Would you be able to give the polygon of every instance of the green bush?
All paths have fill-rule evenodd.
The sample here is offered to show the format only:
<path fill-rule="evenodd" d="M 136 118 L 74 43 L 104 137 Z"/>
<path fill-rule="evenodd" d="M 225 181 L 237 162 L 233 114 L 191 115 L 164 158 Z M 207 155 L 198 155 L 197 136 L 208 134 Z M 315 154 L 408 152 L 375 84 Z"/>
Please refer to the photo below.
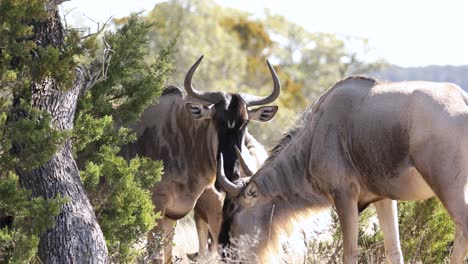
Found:
<path fill-rule="evenodd" d="M 398 202 L 399 223 L 401 246 L 406 263 L 448 263 L 449 258 L 453 242 L 455 229 L 452 220 L 439 200 L 434 198 L 421 202 Z M 371 207 L 363 211 L 360 216 L 359 229 L 359 263 L 383 263 L 385 260 L 385 254 L 383 240 L 383 235 L 377 222 L 375 210 Z M 332 223 L 329 228 L 332 235 L 332 240 L 319 242 L 313 241 L 308 241 L 308 259 L 309 263 L 317 263 L 328 262 L 330 263 L 341 262 L 342 253 L 342 247 L 341 230 L 339 227 L 339 221 L 336 212 L 332 210 Z"/>
<path fill-rule="evenodd" d="M 82 179 L 106 240 L 111 260 L 118 262 L 134 262 L 139 252 L 133 247 L 144 234 L 154 227 L 159 216 L 154 211 L 154 206 L 151 199 L 151 189 L 161 176 L 163 168 L 162 162 L 140 157 L 136 157 L 128 161 L 118 154 L 122 146 L 135 140 L 135 135 L 125 126 L 139 118 L 144 109 L 159 96 L 166 81 L 166 76 L 172 71 L 172 45 L 162 48 L 158 56 L 151 57 L 148 50 L 148 38 L 147 34 L 151 24 L 141 21 L 137 15 L 131 15 L 115 32 L 104 34 L 104 39 L 113 51 L 106 80 L 97 85 L 80 98 L 75 120 L 75 128 L 73 132 L 74 147 Z"/>
<path fill-rule="evenodd" d="M 59 197 L 49 200 L 33 198 L 29 192 L 21 188 L 17 176 L 11 172 L 17 169 L 30 170 L 46 163 L 68 137 L 72 137 L 73 150 L 88 194 L 106 238 L 110 254 L 114 260 L 125 262 L 134 259 L 133 244 L 154 225 L 157 218 L 149 191 L 162 174 L 162 163 L 138 157 L 130 161 L 126 161 L 118 155 L 118 148 L 136 138 L 125 125 L 137 119 L 145 108 L 159 96 L 167 76 L 172 69 L 172 45 L 162 48 L 157 56 L 149 57 L 147 33 L 151 25 L 141 21 L 138 15 L 133 15 L 114 31 L 83 38 L 77 30 L 66 29 L 65 44 L 59 48 L 49 46 L 40 48 L 31 40 L 33 32 L 31 21 L 39 21 L 47 17 L 44 7 L 47 0 L 32 0 L 16 1 L 0 1 L 0 169 L 0 224 L 4 218 L 14 222 L 0 225 L 0 259 L 8 263 L 27 263 L 36 253 L 40 235 L 53 224 L 53 217 L 59 213 L 60 205 L 67 201 Z M 53 77 L 63 89 L 68 89 L 75 77 L 75 70 L 78 65 L 92 69 L 106 67 L 107 77 L 80 96 L 75 116 L 73 131 L 60 132 L 51 125 L 50 114 L 32 107 L 31 82 Z M 110 63 L 102 60 L 104 47 L 112 49 Z"/>
<path fill-rule="evenodd" d="M 66 202 L 66 199 L 59 197 L 52 199 L 46 200 L 40 197 L 31 199 L 30 192 L 19 187 L 18 176 L 11 172 L 4 175 L 0 175 L 0 218 L 7 216 L 12 219 L 12 223 L 5 226 L 0 226 L 0 263 L 3 261 L 7 263 L 24 263 L 29 261 L 35 256 L 39 240 L 39 235 L 52 226 L 54 222 L 54 217 L 59 214 L 61 205 Z"/>
<path fill-rule="evenodd" d="M 441 203 L 438 199 L 433 198 L 422 202 L 398 202 L 399 212 L 400 235 L 403 253 L 407 262 L 412 263 L 419 261 L 423 263 L 442 263 L 448 259 L 453 241 L 455 232 L 455 228 L 453 222 Z"/>
<path fill-rule="evenodd" d="M 116 147 L 103 146 L 96 162 L 88 162 L 81 176 L 85 185 L 107 242 L 111 258 L 123 261 L 134 260 L 138 253 L 136 250 L 132 249 L 132 245 L 155 225 L 155 220 L 160 216 L 154 213 L 154 206 L 151 200 L 151 194 L 150 189 L 159 180 L 162 173 L 162 165 L 160 161 L 155 161 L 145 158 L 136 157 L 129 163 L 121 157 L 117 155 L 118 151 Z"/>

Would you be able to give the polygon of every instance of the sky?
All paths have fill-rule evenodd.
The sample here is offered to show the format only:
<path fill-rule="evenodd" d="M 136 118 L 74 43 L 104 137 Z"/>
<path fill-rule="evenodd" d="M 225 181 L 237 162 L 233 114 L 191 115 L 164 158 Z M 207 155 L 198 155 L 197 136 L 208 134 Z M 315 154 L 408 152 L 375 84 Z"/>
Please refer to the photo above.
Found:
<path fill-rule="evenodd" d="M 388 1 L 378 0 L 268 0 L 214 0 L 219 4 L 249 12 L 255 17 L 262 17 L 266 9 L 275 14 L 279 14 L 313 32 L 325 32 L 368 39 L 374 55 L 396 65 L 403 66 L 450 65 L 468 65 L 468 2 L 464 0 L 392 0 Z M 73 19 L 84 14 L 95 21 L 105 21 L 109 16 L 120 17 L 127 15 L 133 11 L 150 11 L 160 0 L 74 0 L 63 4 L 65 11 L 76 7 L 70 15 Z"/>

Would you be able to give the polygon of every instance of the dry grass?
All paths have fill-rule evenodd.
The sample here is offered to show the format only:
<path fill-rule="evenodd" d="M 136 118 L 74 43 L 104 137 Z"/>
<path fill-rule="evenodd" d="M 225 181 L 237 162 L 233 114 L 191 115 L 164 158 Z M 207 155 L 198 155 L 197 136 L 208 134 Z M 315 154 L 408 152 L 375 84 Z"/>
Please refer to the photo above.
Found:
<path fill-rule="evenodd" d="M 193 253 L 198 251 L 198 240 L 194 220 L 190 217 L 186 217 L 177 224 L 175 231 L 173 254 L 173 262 L 176 263 L 185 264 L 192 263 L 187 256 L 187 253 Z M 228 249 L 223 249 L 223 255 L 225 256 L 224 263 L 258 263 L 256 256 L 249 250 L 250 248 L 258 243 L 257 236 L 244 236 L 232 242 L 233 246 Z M 212 255 L 201 256 L 196 263 L 210 263 L 208 264 L 222 263 L 220 256 Z"/>
<path fill-rule="evenodd" d="M 283 235 L 280 236 L 281 246 L 279 252 L 274 252 L 275 256 L 268 263 L 314 264 L 337 263 L 342 263 L 342 240 L 335 235 L 339 232 L 339 226 L 329 225 L 333 222 L 329 212 L 324 212 L 297 224 L 296 228 L 289 236 Z M 173 253 L 174 258 L 172 263 L 178 263 L 183 264 L 194 263 L 189 260 L 186 254 L 193 253 L 198 251 L 198 240 L 194 222 L 192 217 L 186 217 L 179 222 L 175 230 Z M 251 236 L 244 236 L 233 242 L 233 246 L 224 251 L 224 262 L 221 261 L 219 256 L 202 256 L 196 263 L 212 264 L 223 263 L 260 263 L 257 257 L 250 249 L 258 243 L 258 233 Z M 376 264 L 385 263 L 383 241 L 366 240 L 361 239 L 360 244 L 360 254 L 359 263 Z M 361 227 L 366 236 L 372 237 L 372 233 L 377 231 L 372 226 L 376 226 L 376 219 L 374 214 L 369 220 L 366 226 Z M 420 264 L 421 263 L 408 260 L 408 263 Z M 468 264 L 468 258 L 464 263 Z M 449 263 L 447 259 L 444 263 Z"/>
<path fill-rule="evenodd" d="M 271 260 L 275 263 L 313 263 L 309 261 L 310 241 L 331 241 L 331 235 L 327 223 L 331 221 L 328 212 L 325 212 L 302 222 L 298 223 L 293 233 L 288 236 L 284 234 L 280 235 L 281 249 Z M 198 252 L 198 240 L 194 222 L 192 218 L 186 217 L 177 224 L 175 231 L 174 245 L 173 249 L 174 263 L 193 263 L 187 258 L 186 253 Z M 259 263 L 258 258 L 250 249 L 258 243 L 258 233 L 248 236 L 244 236 L 232 242 L 232 246 L 228 249 L 224 249 L 223 254 L 225 256 L 224 263 Z M 219 256 L 202 256 L 197 263 L 222 263 Z"/>

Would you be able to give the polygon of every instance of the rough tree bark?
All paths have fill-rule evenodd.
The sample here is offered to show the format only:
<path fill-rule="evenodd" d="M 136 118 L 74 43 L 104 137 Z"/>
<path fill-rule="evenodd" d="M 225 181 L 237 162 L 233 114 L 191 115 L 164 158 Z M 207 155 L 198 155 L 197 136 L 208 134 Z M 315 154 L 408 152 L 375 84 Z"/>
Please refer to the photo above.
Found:
<path fill-rule="evenodd" d="M 75 161 L 72 155 L 72 147 L 70 139 L 67 139 L 64 144 L 47 163 L 31 171 L 17 170 L 22 185 L 32 191 L 33 196 L 41 196 L 47 198 L 52 198 L 58 195 L 68 198 L 68 202 L 61 207 L 61 213 L 56 217 L 55 226 L 41 236 L 38 253 L 42 263 L 108 263 L 107 249 L 102 232 L 98 224 L 92 207 L 87 197 L 79 176 L 79 172 Z M 32 106 L 38 109 L 46 110 L 51 114 L 53 127 L 63 130 L 70 130 L 73 126 L 74 117 L 78 98 L 82 90 L 86 88 L 85 71 L 80 68 L 76 68 L 76 78 L 71 89 L 64 89 L 52 78 L 46 78 L 40 82 L 31 84 Z M 65 32 L 57 8 L 51 8 L 48 4 L 48 20 L 41 22 L 34 22 L 34 39 L 39 46 L 51 45 L 59 47 L 64 46 L 64 36 Z"/>

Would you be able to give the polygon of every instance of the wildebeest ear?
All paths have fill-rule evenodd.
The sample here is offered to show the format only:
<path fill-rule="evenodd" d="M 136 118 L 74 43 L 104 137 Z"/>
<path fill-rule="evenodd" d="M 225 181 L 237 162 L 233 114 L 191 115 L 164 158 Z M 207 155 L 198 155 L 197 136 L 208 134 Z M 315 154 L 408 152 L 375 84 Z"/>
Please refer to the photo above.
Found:
<path fill-rule="evenodd" d="M 257 184 L 253 181 L 252 181 L 248 183 L 244 190 L 244 194 L 247 199 L 254 199 L 258 198 L 260 193 L 259 192 Z"/>
<path fill-rule="evenodd" d="M 261 122 L 265 122 L 269 121 L 274 117 L 278 110 L 278 106 L 263 106 L 255 109 L 249 110 L 248 111 L 249 119 L 252 120 L 260 121 Z"/>
<path fill-rule="evenodd" d="M 186 103 L 186 108 L 190 114 L 191 114 L 194 119 L 202 120 L 203 119 L 211 119 L 213 115 L 213 109 L 215 109 L 211 106 L 205 106 L 201 104 L 193 103 Z"/>

